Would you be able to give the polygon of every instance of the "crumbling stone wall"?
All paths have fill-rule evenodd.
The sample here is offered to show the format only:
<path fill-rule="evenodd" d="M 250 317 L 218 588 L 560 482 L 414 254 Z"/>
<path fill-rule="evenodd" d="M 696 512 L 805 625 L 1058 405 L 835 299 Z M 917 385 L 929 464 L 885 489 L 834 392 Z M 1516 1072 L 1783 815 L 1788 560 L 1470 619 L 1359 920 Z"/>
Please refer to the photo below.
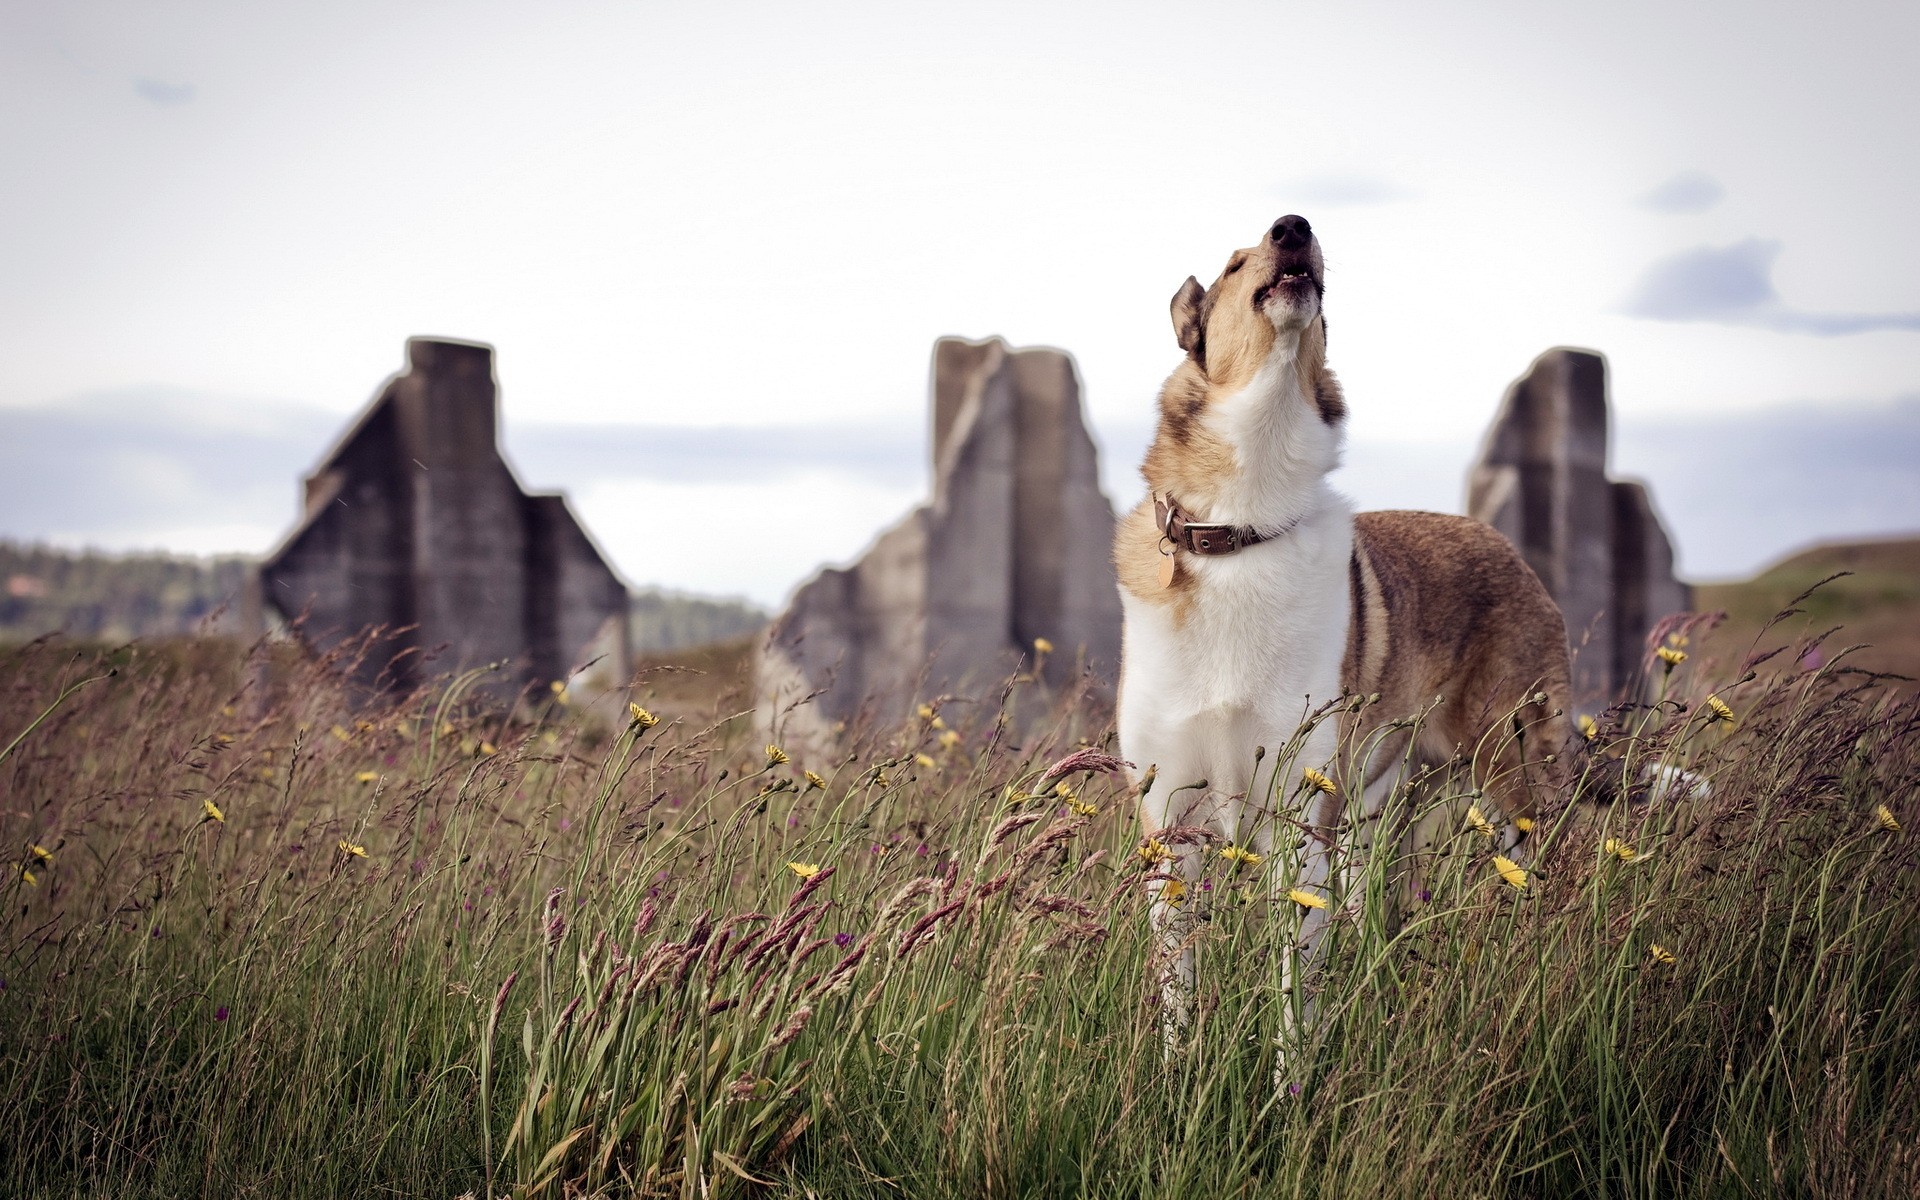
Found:
<path fill-rule="evenodd" d="M 1468 514 L 1494 526 L 1513 541 L 1562 609 L 1574 651 L 1574 699 L 1583 712 L 1599 710 L 1635 685 L 1645 665 L 1647 632 L 1662 618 L 1691 608 L 1691 590 L 1673 575 L 1673 548 L 1644 484 L 1608 479 L 1609 408 L 1604 357 L 1589 351 L 1557 347 L 1542 354 L 1507 391 L 1468 478 Z"/>
<path fill-rule="evenodd" d="M 589 656 L 600 655 L 607 675 L 624 684 L 627 672 L 627 590 L 558 494 L 527 494 L 502 456 L 498 444 L 498 396 L 490 346 L 417 337 L 407 342 L 407 369 L 389 380 L 306 481 L 302 521 L 259 568 L 260 599 L 288 620 L 302 619 L 302 638 L 323 651 L 374 628 L 391 632 L 382 652 L 359 663 L 356 674 L 368 686 L 408 686 L 433 673 L 458 671 L 491 662 L 507 662 L 511 669 L 482 685 L 499 697 L 566 677 Z"/>
<path fill-rule="evenodd" d="M 1110 553 L 1114 516 L 1098 482 L 1097 451 L 1084 423 L 1077 372 L 1069 355 L 1052 349 L 1011 349 L 998 337 L 977 342 L 948 338 L 935 343 L 932 367 L 933 498 L 883 533 L 854 565 L 823 570 L 799 589 L 762 644 L 758 671 L 764 716 L 787 737 L 820 739 L 869 703 L 878 714 L 899 715 L 918 698 L 990 687 L 1015 668 L 1040 637 L 1056 647 L 1042 669 L 1049 682 L 1065 683 L 1082 660 L 1109 686 L 1118 667 L 1121 617 Z M 816 699 L 796 709 L 793 702 L 818 692 Z"/>

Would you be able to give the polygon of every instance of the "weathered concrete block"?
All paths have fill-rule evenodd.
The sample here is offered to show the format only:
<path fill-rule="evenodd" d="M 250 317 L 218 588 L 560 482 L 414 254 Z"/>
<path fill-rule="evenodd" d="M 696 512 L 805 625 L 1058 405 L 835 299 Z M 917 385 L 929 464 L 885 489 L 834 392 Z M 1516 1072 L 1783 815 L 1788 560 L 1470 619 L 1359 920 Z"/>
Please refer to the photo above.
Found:
<path fill-rule="evenodd" d="M 260 567 L 261 599 L 289 620 L 305 617 L 301 635 L 322 651 L 376 628 L 390 632 L 385 651 L 358 664 L 357 675 L 368 686 L 409 686 L 429 671 L 456 671 L 501 660 L 512 669 L 486 687 L 502 700 L 523 686 L 567 678 L 593 647 L 607 676 L 625 682 L 627 590 L 570 511 L 562 494 L 526 494 L 498 449 L 498 398 L 490 346 L 417 338 L 407 342 L 408 367 L 389 380 L 305 482 L 305 513 L 300 524 Z M 439 654 L 425 665 L 421 651 Z"/>
<path fill-rule="evenodd" d="M 1574 654 L 1574 701 L 1588 712 L 1611 702 L 1639 676 L 1646 655 L 1645 636 L 1657 621 L 1691 606 L 1691 590 L 1674 577 L 1672 547 L 1643 484 L 1614 482 L 1607 477 L 1610 414 L 1604 357 L 1592 352 L 1558 347 L 1541 355 L 1508 389 L 1468 478 L 1468 514 L 1494 526 L 1514 542 L 1563 610 Z"/>
<path fill-rule="evenodd" d="M 918 698 L 991 686 L 1016 667 L 1039 637 L 1056 647 L 1043 670 L 1051 682 L 1064 683 L 1082 657 L 1110 685 L 1119 660 L 1120 609 L 1108 552 L 1114 517 L 1098 482 L 1097 452 L 1085 426 L 1076 371 L 1068 354 L 1048 349 L 1011 350 L 998 338 L 977 342 L 948 338 L 935 344 L 932 367 L 933 498 L 886 532 L 852 567 L 825 569 L 800 588 L 770 630 L 759 659 L 760 689 L 768 718 L 784 737 L 818 741 L 867 705 L 887 716 L 899 715 Z"/>

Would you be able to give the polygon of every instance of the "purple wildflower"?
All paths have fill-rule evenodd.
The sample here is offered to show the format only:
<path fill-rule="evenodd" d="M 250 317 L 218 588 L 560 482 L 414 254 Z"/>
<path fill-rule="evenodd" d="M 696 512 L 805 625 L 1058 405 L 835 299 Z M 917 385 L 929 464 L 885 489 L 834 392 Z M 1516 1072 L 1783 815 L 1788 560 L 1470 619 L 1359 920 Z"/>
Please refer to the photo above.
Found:
<path fill-rule="evenodd" d="M 217 1007 L 214 1018 L 217 1022 L 223 1022 L 227 1020 L 229 1015 L 229 1010 L 227 1006 L 223 1005 Z"/>
<path fill-rule="evenodd" d="M 1288 1095 L 1296 1096 L 1301 1093 L 1302 1088 L 1300 1082 L 1289 1083 L 1288 1090 Z"/>
<path fill-rule="evenodd" d="M 849 945 L 853 940 L 853 935 L 848 932 L 841 932 L 836 934 L 833 940 L 836 946 L 843 948 Z M 0 987 L 4 986 L 3 981 L 0 981 Z"/>

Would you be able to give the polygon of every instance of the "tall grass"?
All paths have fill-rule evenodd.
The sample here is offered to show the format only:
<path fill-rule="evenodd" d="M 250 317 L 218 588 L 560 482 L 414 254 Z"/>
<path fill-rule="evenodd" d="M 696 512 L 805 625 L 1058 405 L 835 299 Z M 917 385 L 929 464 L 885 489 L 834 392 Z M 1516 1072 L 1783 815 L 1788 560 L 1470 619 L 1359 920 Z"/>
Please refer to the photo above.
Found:
<path fill-rule="evenodd" d="M 1491 866 L 1484 838 L 1462 826 L 1411 911 L 1391 920 L 1377 885 L 1336 921 L 1313 1048 L 1274 1083 L 1282 964 L 1298 915 L 1257 866 L 1211 857 L 1193 904 L 1201 972 L 1189 1045 L 1164 1054 L 1138 825 L 1123 781 L 1093 769 L 1046 775 L 1062 755 L 1107 747 L 1109 717 L 1082 699 L 1018 681 L 1009 699 L 1051 714 L 1017 740 L 988 705 L 943 704 L 869 731 L 843 759 L 782 761 L 739 718 L 708 723 L 666 711 L 606 727 L 555 698 L 508 720 L 464 703 L 470 679 L 361 709 L 321 663 L 283 670 L 275 687 L 211 643 L 92 651 L 43 641 L 0 657 L 0 746 L 32 727 L 0 760 L 0 903 L 0 1193 L 19 1196 L 594 1195 L 1222 1196 L 1915 1195 L 1920 1185 L 1920 882 L 1913 836 L 1920 712 L 1837 657 L 1815 672 L 1764 662 L 1753 679 L 1716 689 L 1736 720 L 1713 719 L 1693 663 L 1673 673 L 1661 704 L 1619 711 L 1598 734 L 1596 760 L 1682 766 L 1712 782 L 1707 797 L 1563 803 L 1541 820 L 1545 850 L 1519 888 Z"/>

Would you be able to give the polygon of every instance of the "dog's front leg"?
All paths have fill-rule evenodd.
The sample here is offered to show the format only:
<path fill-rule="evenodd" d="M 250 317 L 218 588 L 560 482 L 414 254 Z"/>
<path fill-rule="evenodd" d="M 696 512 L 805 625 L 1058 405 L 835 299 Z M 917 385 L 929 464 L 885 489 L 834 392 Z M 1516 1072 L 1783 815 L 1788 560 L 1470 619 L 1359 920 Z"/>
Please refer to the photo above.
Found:
<path fill-rule="evenodd" d="M 1198 924 L 1197 903 L 1200 853 L 1193 847 L 1181 847 L 1173 860 L 1162 869 L 1167 878 L 1152 885 L 1156 889 L 1150 910 L 1162 1005 L 1162 1028 L 1165 1053 L 1169 1059 L 1183 1048 L 1191 1026 L 1196 982 L 1194 936 Z"/>
<path fill-rule="evenodd" d="M 1333 836 L 1338 827 L 1338 804 L 1324 797 L 1309 808 L 1309 826 L 1302 839 L 1297 870 L 1285 900 L 1301 917 L 1297 935 L 1281 959 L 1282 1006 L 1279 1032 L 1276 1038 L 1275 1086 L 1280 1090 L 1299 1083 L 1298 1066 L 1311 1061 L 1313 1044 L 1318 1032 L 1318 978 L 1324 957 L 1326 936 L 1339 899 L 1346 892 L 1344 872 Z M 1284 884 L 1285 873 L 1275 872 L 1276 889 Z"/>
<path fill-rule="evenodd" d="M 1196 981 L 1195 935 L 1202 918 L 1199 882 L 1204 869 L 1205 843 L 1194 839 L 1218 823 L 1220 802 L 1191 760 L 1175 759 L 1171 771 L 1160 770 L 1160 779 L 1193 777 L 1194 781 L 1157 794 L 1149 792 L 1143 799 L 1143 817 L 1146 827 L 1167 838 L 1162 848 L 1169 858 L 1160 864 L 1150 884 L 1154 961 L 1160 987 L 1164 1047 L 1169 1058 L 1182 1048 L 1191 1028 Z"/>

